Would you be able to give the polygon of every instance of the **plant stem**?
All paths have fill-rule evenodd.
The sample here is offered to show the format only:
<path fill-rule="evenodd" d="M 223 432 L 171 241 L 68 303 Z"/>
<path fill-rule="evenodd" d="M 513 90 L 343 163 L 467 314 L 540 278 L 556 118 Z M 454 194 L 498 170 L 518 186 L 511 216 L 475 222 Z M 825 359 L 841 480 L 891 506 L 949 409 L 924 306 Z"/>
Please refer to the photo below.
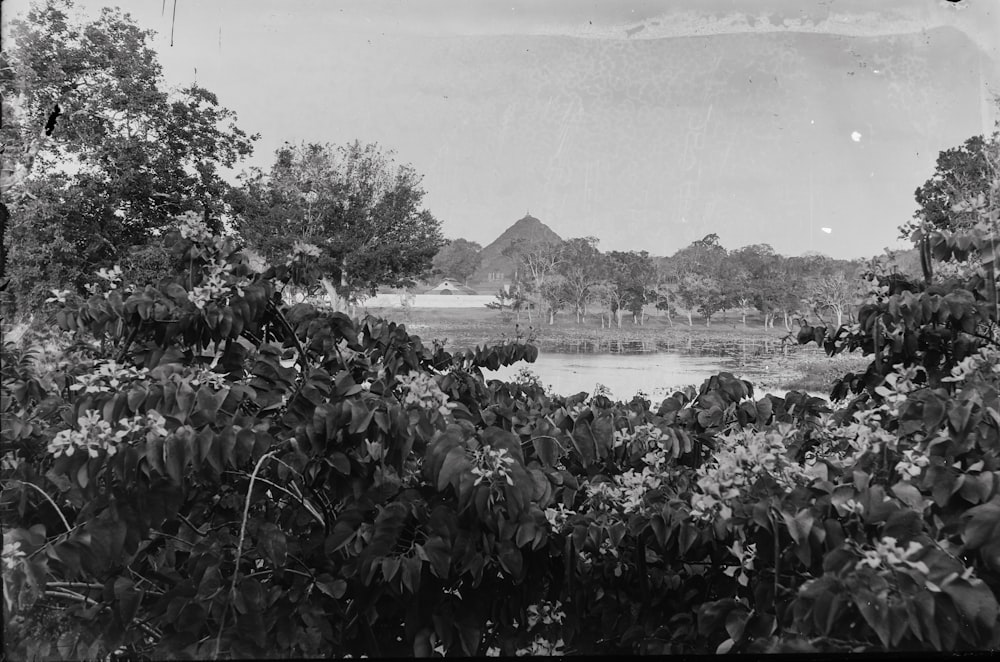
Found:
<path fill-rule="evenodd" d="M 32 483 L 15 479 L 14 480 L 19 483 L 28 486 L 36 490 L 44 496 L 47 501 L 53 506 L 63 523 L 67 532 L 73 528 L 69 525 L 68 521 L 54 501 L 43 489 Z"/>
<path fill-rule="evenodd" d="M 244 506 L 244 510 L 242 519 L 233 575 L 230 591 L 231 604 L 235 603 L 235 590 L 236 584 L 239 574 L 239 565 L 242 555 L 242 547 L 244 542 L 250 506 L 250 498 L 257 475 L 265 460 L 274 455 L 278 451 L 270 451 L 261 457 L 258 461 L 251 475 Z M 220 624 L 213 659 L 218 659 L 219 651 L 223 631 L 225 623 L 225 612 L 223 612 L 223 616 L 220 620 Z"/>

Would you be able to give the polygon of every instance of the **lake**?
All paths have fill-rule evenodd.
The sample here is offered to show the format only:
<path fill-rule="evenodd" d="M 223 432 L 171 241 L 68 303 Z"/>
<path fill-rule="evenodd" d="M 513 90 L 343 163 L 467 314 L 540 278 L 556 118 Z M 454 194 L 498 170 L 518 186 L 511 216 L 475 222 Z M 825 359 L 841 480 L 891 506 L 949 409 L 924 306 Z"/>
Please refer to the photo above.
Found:
<path fill-rule="evenodd" d="M 543 385 L 555 392 L 567 395 L 585 391 L 593 393 L 597 383 L 607 387 L 615 399 L 628 400 L 640 390 L 655 400 L 662 399 L 679 388 L 688 385 L 700 386 L 704 380 L 721 371 L 729 370 L 718 357 L 694 356 L 668 352 L 654 352 L 635 354 L 548 352 L 542 351 L 534 363 L 521 362 L 495 371 L 483 370 L 486 379 L 511 380 L 522 368 L 526 368 L 538 376 Z"/>
<path fill-rule="evenodd" d="M 771 344 L 732 342 L 698 346 L 685 341 L 668 349 L 657 343 L 613 343 L 599 348 L 592 343 L 573 344 L 561 343 L 554 350 L 542 348 L 536 361 L 532 363 L 522 362 L 493 371 L 483 370 L 484 378 L 510 381 L 524 368 L 537 375 L 543 385 L 555 393 L 570 395 L 584 391 L 592 394 L 599 383 L 607 388 L 615 400 L 628 400 L 638 392 L 644 392 L 653 402 L 658 402 L 678 389 L 688 385 L 699 387 L 708 378 L 724 370 L 755 383 L 754 373 L 767 369 L 768 357 L 779 349 Z M 754 397 L 759 398 L 768 392 L 784 397 L 785 392 L 776 390 L 762 391 L 755 389 Z M 813 396 L 827 398 L 827 393 L 809 392 Z"/>

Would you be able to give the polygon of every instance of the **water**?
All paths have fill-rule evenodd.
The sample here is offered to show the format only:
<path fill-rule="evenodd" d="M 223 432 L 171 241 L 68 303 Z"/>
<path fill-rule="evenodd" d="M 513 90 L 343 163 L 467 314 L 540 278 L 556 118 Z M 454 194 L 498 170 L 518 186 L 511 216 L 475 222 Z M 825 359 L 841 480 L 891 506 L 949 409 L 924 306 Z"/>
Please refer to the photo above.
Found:
<path fill-rule="evenodd" d="M 704 380 L 727 369 L 718 358 L 665 352 L 626 354 L 551 352 L 542 351 L 534 363 L 522 362 L 493 371 L 483 370 L 486 379 L 512 380 L 522 368 L 526 368 L 538 376 L 542 384 L 557 393 L 568 395 L 584 391 L 592 394 L 597 384 L 604 385 L 615 399 L 627 400 L 640 391 L 654 399 L 662 399 L 679 388 L 688 385 L 700 386 Z"/>
<path fill-rule="evenodd" d="M 543 346 L 536 361 L 532 363 L 522 362 L 493 371 L 482 370 L 487 379 L 511 380 L 524 368 L 537 375 L 542 384 L 555 393 L 570 395 L 582 392 L 593 393 L 599 383 L 607 388 L 614 399 L 627 400 L 641 391 L 656 403 L 680 388 L 690 385 L 698 387 L 708 378 L 724 371 L 755 383 L 753 373 L 766 368 L 770 357 L 780 349 L 780 344 L 767 341 L 760 343 L 737 341 L 695 344 L 689 342 L 673 343 L 669 346 L 661 342 L 604 342 L 599 346 L 591 342 L 558 344 L 554 350 Z M 768 392 L 784 398 L 785 391 L 755 389 L 753 398 L 760 398 Z M 809 391 L 809 395 L 826 399 L 828 394 Z"/>

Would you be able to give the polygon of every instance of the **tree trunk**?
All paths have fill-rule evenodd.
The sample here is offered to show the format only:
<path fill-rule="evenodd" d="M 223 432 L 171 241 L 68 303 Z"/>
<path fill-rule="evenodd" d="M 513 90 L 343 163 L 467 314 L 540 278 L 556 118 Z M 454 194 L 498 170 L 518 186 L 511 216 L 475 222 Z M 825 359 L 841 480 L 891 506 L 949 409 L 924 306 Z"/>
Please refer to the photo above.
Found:
<path fill-rule="evenodd" d="M 689 310 L 686 314 L 689 326 L 689 327 L 693 326 L 692 314 Z"/>
<path fill-rule="evenodd" d="M 747 315 L 745 309 L 742 313 L 742 323 L 745 328 L 747 324 L 746 321 L 746 317 Z"/>

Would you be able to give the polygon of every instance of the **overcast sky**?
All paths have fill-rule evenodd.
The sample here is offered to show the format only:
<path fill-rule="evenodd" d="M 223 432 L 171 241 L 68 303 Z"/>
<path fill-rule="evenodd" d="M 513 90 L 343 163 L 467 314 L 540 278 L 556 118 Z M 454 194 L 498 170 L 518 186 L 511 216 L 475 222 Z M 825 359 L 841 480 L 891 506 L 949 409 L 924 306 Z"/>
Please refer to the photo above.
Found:
<path fill-rule="evenodd" d="M 442 222 L 446 236 L 488 243 L 529 210 L 563 237 L 596 235 L 603 250 L 643 249 L 664 256 L 713 231 L 728 248 L 763 242 L 788 255 L 814 250 L 836 257 L 870 256 L 898 243 L 896 228 L 914 212 L 913 190 L 932 173 L 936 153 L 992 127 L 995 113 L 988 94 L 1000 92 L 1000 6 L 993 0 L 876 0 L 470 1 L 186 0 L 170 0 L 76 1 L 87 14 L 116 3 L 153 31 L 168 84 L 181 86 L 197 80 L 237 114 L 243 129 L 262 134 L 251 164 L 267 168 L 282 141 L 378 142 L 424 175 L 425 204 Z M 4 0 L 4 20 L 26 4 L 21 0 Z"/>

